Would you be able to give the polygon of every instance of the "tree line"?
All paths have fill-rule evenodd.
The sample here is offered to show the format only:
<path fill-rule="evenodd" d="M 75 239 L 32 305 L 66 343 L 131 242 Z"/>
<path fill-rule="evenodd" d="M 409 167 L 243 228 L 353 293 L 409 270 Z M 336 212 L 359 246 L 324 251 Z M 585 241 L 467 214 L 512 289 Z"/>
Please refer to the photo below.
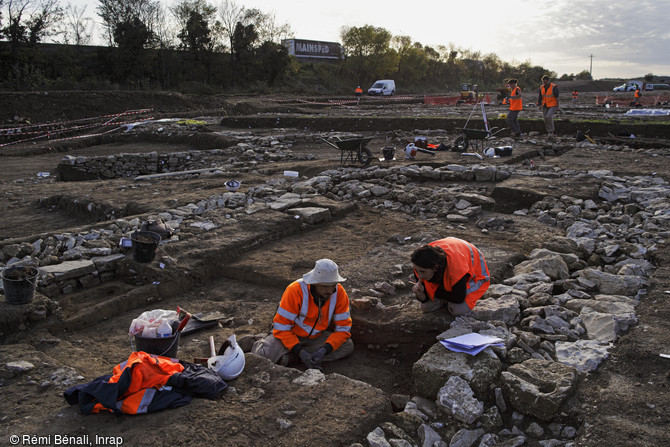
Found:
<path fill-rule="evenodd" d="M 394 36 L 386 29 L 369 25 L 358 27 L 342 27 L 340 34 L 344 58 L 334 63 L 299 63 L 282 44 L 283 40 L 294 36 L 289 24 L 278 22 L 274 15 L 242 6 L 234 0 L 224 0 L 217 6 L 205 0 L 177 0 L 169 7 L 156 0 L 98 0 L 95 12 L 100 20 L 99 38 L 105 45 L 92 46 L 94 24 L 84 8 L 60 4 L 58 0 L 0 0 L 0 88 L 5 90 L 92 89 L 157 89 L 182 91 L 190 93 L 243 92 L 350 93 L 356 85 L 368 86 L 376 79 L 394 78 L 403 92 L 457 91 L 461 82 L 478 83 L 480 91 L 500 88 L 510 76 L 519 79 L 519 85 L 536 86 L 544 73 L 556 78 L 556 74 L 528 61 L 516 64 L 502 61 L 497 55 L 462 49 L 451 43 L 433 47 L 414 42 L 407 36 Z M 577 75 L 562 75 L 570 78 L 591 79 L 587 70 Z"/>

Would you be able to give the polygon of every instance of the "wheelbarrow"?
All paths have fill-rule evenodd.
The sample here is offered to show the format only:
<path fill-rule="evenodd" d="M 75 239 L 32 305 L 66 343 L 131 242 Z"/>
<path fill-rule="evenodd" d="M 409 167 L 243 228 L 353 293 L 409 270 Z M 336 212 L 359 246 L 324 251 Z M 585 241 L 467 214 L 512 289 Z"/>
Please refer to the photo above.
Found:
<path fill-rule="evenodd" d="M 321 137 L 322 141 L 339 150 L 341 156 L 340 161 L 342 166 L 348 163 L 348 162 L 355 163 L 355 159 L 363 165 L 366 166 L 372 161 L 372 153 L 366 146 L 373 137 L 363 137 L 343 139 L 337 137 L 331 141 Z"/>
<path fill-rule="evenodd" d="M 454 140 L 454 146 L 457 151 L 465 154 L 463 155 L 474 155 L 481 159 L 483 158 L 479 152 L 483 152 L 484 140 L 492 138 L 504 129 L 490 128 L 488 122 L 485 109 L 485 105 L 483 102 L 479 104 L 481 108 L 485 129 L 475 129 L 467 128 L 467 125 L 477 104 L 473 108 L 467 121 L 464 128 L 456 129 L 462 134 Z M 464 153 L 470 145 L 470 141 L 472 142 L 473 153 Z"/>

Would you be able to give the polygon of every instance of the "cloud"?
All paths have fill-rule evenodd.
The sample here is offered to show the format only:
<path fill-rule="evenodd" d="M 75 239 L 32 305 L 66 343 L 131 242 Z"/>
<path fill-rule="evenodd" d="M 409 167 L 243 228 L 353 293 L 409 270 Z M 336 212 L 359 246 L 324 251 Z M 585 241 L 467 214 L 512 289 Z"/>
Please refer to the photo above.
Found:
<path fill-rule="evenodd" d="M 670 34 L 667 23 L 670 12 L 670 2 L 654 0 L 638 0 L 634 3 L 617 0 L 594 0 L 587 2 L 576 0 L 562 0 L 554 3 L 544 9 L 543 15 L 522 22 L 522 28 L 528 32 L 523 35 L 516 35 L 511 45 L 520 50 L 524 48 L 537 54 L 538 47 L 548 52 L 563 53 L 562 62 L 567 64 L 570 59 L 587 61 L 593 53 L 594 74 L 597 78 L 598 68 L 607 67 L 607 72 L 621 76 L 641 75 L 651 72 L 650 68 L 662 71 L 656 74 L 670 73 L 670 61 L 667 56 L 670 45 Z M 533 45 L 528 45 L 528 37 L 532 37 Z M 552 67 L 551 60 L 542 65 Z M 578 72 L 582 70 L 576 69 L 572 72 Z"/>

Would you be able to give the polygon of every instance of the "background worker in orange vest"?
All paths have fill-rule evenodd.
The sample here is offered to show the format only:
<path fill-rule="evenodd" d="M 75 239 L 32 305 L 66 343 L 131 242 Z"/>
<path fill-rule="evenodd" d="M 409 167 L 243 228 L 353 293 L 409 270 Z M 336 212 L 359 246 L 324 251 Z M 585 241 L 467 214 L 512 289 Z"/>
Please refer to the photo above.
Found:
<path fill-rule="evenodd" d="M 512 136 L 517 137 L 521 137 L 520 125 L 519 127 L 518 116 L 523 107 L 522 106 L 522 101 L 521 90 L 517 85 L 517 79 L 510 79 L 508 82 L 511 91 L 508 97 L 509 107 L 509 112 L 507 115 L 506 120 L 508 127 L 512 133 Z"/>
<path fill-rule="evenodd" d="M 578 91 L 573 91 L 572 94 L 572 100 L 573 104 L 576 103 L 579 95 Z"/>
<path fill-rule="evenodd" d="M 289 364 L 289 352 L 308 368 L 322 369 L 321 361 L 332 361 L 346 357 L 353 352 L 354 346 L 350 338 L 352 321 L 350 313 L 349 300 L 347 293 L 339 283 L 346 281 L 339 273 L 337 264 L 328 258 L 316 261 L 314 269 L 307 273 L 300 279 L 291 283 L 284 292 L 273 320 L 273 330 L 271 334 L 253 344 L 251 352 L 269 359 L 284 366 Z"/>
<path fill-rule="evenodd" d="M 554 136 L 554 127 L 553 118 L 559 107 L 559 91 L 558 86 L 550 82 L 549 76 L 545 75 L 542 78 L 542 84 L 540 87 L 538 105 L 542 112 L 546 130 L 550 138 Z"/>
<path fill-rule="evenodd" d="M 640 104 L 641 90 L 639 86 L 638 86 L 635 91 L 634 94 L 634 100 L 635 106 L 639 106 Z"/>
<path fill-rule="evenodd" d="M 423 312 L 432 312 L 438 310 L 446 304 L 450 313 L 455 316 L 467 315 L 483 295 L 490 285 L 490 276 L 485 259 L 478 249 L 472 243 L 453 237 L 447 237 L 422 246 L 415 250 L 411 256 L 415 281 L 412 290 Z"/>
<path fill-rule="evenodd" d="M 355 90 L 355 95 L 358 99 L 359 98 L 362 96 L 363 91 L 359 85 Z"/>

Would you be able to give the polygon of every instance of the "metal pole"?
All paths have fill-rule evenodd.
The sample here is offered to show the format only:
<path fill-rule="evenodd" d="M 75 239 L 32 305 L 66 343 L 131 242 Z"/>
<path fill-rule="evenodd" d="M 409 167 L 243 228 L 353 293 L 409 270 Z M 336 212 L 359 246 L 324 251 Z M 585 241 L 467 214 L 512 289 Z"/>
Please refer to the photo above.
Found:
<path fill-rule="evenodd" d="M 488 122 L 485 109 L 485 105 L 484 102 L 482 102 L 480 103 L 482 111 L 483 119 L 487 133 L 491 132 L 490 131 Z"/>

